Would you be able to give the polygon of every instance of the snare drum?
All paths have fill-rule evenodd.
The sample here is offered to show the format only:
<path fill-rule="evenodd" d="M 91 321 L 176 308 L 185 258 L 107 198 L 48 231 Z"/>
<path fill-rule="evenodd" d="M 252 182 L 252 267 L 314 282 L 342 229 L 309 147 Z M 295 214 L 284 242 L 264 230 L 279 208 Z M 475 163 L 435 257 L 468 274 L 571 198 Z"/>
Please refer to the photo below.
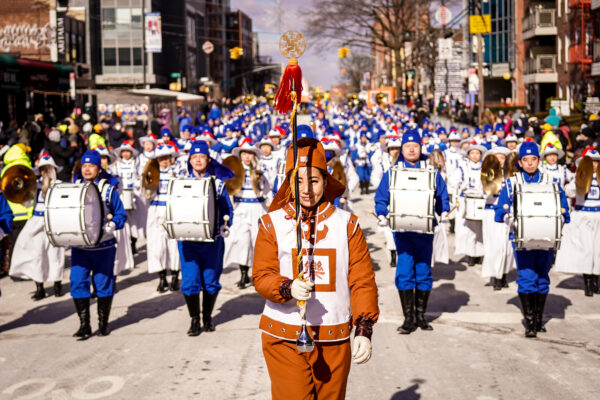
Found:
<path fill-rule="evenodd" d="M 218 227 L 217 219 L 218 215 L 217 198 L 214 177 L 197 179 L 173 179 L 169 181 L 167 189 L 166 210 L 166 228 L 168 235 L 171 239 L 190 241 L 212 242 L 216 238 Z"/>
<path fill-rule="evenodd" d="M 560 195 L 559 186 L 555 183 L 525 184 L 517 183 L 514 186 L 514 205 L 513 209 L 515 242 L 516 249 L 532 250 L 537 249 L 559 249 L 562 233 L 562 225 Z"/>
<path fill-rule="evenodd" d="M 436 171 L 432 168 L 407 168 L 397 165 L 390 170 L 390 197 L 389 216 L 390 228 L 394 231 L 400 232 L 407 231 L 433 234 L 435 181 Z"/>
<path fill-rule="evenodd" d="M 485 198 L 479 197 L 469 196 L 465 196 L 465 219 L 473 221 L 482 221 L 484 213 L 485 205 Z"/>
<path fill-rule="evenodd" d="M 135 200 L 133 188 L 124 188 L 121 194 L 121 199 L 123 206 L 126 211 L 134 210 L 135 208 Z"/>
<path fill-rule="evenodd" d="M 51 244 L 56 247 L 95 247 L 100 242 L 102 235 L 102 225 L 104 217 L 104 209 L 99 191 L 96 185 L 92 183 L 54 183 L 47 191 L 45 201 L 44 225 L 46 234 Z"/>

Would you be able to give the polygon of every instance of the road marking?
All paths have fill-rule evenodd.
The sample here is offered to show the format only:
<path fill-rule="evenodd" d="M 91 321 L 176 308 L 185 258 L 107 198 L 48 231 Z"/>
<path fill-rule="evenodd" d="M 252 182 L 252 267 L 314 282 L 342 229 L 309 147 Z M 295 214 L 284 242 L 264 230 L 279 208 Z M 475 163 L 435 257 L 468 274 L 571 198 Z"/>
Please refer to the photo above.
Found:
<path fill-rule="evenodd" d="M 20 400 L 33 399 L 44 395 L 51 391 L 56 385 L 56 381 L 52 379 L 48 378 L 32 378 L 13 385 L 5 389 L 2 393 L 10 395 L 14 394 L 18 390 L 25 387 L 35 385 L 42 385 L 37 391 L 31 392 L 27 394 L 13 398 L 16 400 Z"/>
<path fill-rule="evenodd" d="M 94 379 L 90 381 L 84 386 L 73 391 L 72 396 L 76 398 L 76 399 L 87 400 L 99 399 L 105 397 L 111 396 L 119 392 L 123 387 L 126 381 L 122 378 L 117 376 L 102 376 Z M 100 392 L 93 392 L 91 393 L 86 390 L 89 386 L 105 382 L 109 383 L 110 387 Z"/>

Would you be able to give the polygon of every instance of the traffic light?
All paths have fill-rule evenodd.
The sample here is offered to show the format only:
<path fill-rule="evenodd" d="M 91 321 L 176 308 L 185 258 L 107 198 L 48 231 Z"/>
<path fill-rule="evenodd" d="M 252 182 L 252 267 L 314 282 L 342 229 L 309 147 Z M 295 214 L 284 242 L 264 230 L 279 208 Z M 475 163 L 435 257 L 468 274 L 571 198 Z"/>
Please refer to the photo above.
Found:
<path fill-rule="evenodd" d="M 230 55 L 230 59 L 235 60 L 239 59 L 240 58 L 244 55 L 243 49 L 241 47 L 237 47 L 237 46 L 230 49 L 229 50 Z"/>
<path fill-rule="evenodd" d="M 350 49 L 345 47 L 338 49 L 338 56 L 341 60 L 350 54 Z"/>

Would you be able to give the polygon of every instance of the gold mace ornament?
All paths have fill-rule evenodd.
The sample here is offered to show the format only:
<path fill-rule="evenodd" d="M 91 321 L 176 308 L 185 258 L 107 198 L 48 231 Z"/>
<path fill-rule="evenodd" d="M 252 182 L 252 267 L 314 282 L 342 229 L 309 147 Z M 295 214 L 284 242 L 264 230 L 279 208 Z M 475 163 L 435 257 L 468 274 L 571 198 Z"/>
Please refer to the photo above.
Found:
<path fill-rule="evenodd" d="M 279 49 L 282 55 L 286 58 L 299 58 L 304 52 L 306 48 L 306 40 L 302 33 L 294 30 L 289 30 L 282 34 L 279 41 Z"/>

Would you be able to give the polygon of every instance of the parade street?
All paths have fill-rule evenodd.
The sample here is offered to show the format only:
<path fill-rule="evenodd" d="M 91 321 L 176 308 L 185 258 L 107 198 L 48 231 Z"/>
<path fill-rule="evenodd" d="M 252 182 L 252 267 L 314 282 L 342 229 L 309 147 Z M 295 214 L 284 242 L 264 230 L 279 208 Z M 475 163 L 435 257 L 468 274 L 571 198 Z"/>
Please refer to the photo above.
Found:
<path fill-rule="evenodd" d="M 60 298 L 50 297 L 34 303 L 30 298 L 35 285 L 29 281 L 14 282 L 9 279 L 2 279 L 2 307 L 0 311 L 0 373 L 1 399 L 255 399 L 270 399 L 270 384 L 262 351 L 258 324 L 264 301 L 251 287 L 241 290 L 235 287 L 238 270 L 226 269 L 221 280 L 223 286 L 214 314 L 217 331 L 190 338 L 186 335 L 189 319 L 181 292 L 156 293 L 156 274 L 148 275 L 144 248 L 135 258 L 139 265 L 129 275 L 120 276 L 110 318 L 111 335 L 107 337 L 94 337 L 82 342 L 72 337 L 79 324 L 72 300 L 68 294 Z M 516 271 L 512 271 L 509 289 L 494 291 L 481 276 L 481 266 L 470 267 L 453 257 L 451 265 L 436 265 L 433 270 L 434 285 L 427 314 L 435 330 L 428 332 L 419 330 L 409 335 L 400 335 L 395 331 L 402 321 L 400 304 L 394 284 L 394 273 L 382 249 L 383 235 L 377 231 L 375 218 L 367 212 L 373 207 L 372 195 L 356 197 L 355 206 L 371 249 L 379 291 L 380 318 L 374 329 L 372 359 L 366 364 L 352 367 L 347 390 L 347 399 L 595 399 L 600 388 L 600 297 L 584 297 L 581 276 L 551 273 L 552 287 L 546 306 L 547 333 L 540 333 L 537 339 L 524 338 L 515 280 Z M 96 305 L 92 308 L 92 327 L 97 328 Z M 449 235 L 452 250 L 453 235 Z"/>

